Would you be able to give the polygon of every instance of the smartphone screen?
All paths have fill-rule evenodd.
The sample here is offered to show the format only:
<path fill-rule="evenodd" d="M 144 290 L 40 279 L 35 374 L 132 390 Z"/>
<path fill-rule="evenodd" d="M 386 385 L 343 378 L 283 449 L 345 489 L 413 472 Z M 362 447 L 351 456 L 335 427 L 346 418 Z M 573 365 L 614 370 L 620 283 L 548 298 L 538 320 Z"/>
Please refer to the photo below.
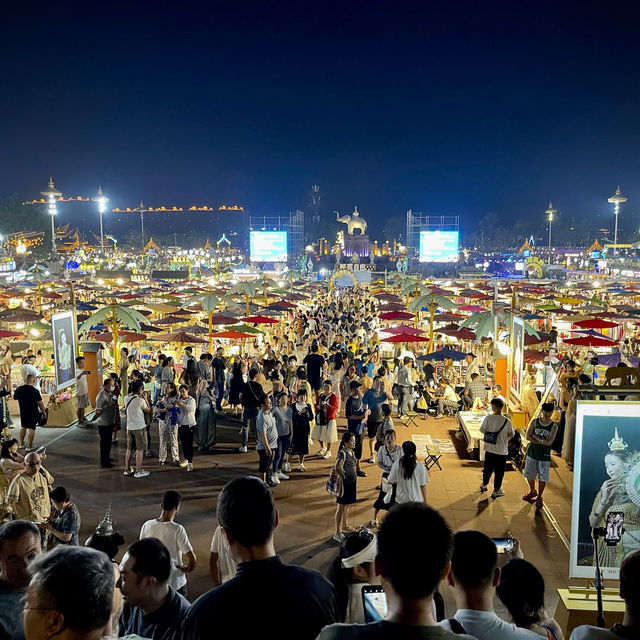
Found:
<path fill-rule="evenodd" d="M 367 585 L 362 588 L 363 605 L 365 618 L 365 623 L 374 622 L 386 617 L 387 611 L 387 607 L 386 596 L 381 587 L 377 586 Z"/>
<path fill-rule="evenodd" d="M 502 553 L 511 552 L 514 546 L 514 542 L 513 538 L 492 538 L 492 539 L 496 546 L 498 553 Z"/>
<path fill-rule="evenodd" d="M 621 538 L 624 520 L 624 512 L 609 512 L 607 515 L 605 541 L 607 545 L 614 545 L 620 542 Z"/>

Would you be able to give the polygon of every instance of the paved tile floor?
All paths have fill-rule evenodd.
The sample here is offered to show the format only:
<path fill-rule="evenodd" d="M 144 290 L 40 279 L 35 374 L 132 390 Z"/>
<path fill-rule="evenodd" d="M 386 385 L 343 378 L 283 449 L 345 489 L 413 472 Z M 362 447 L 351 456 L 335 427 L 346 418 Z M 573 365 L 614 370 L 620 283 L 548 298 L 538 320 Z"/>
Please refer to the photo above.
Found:
<path fill-rule="evenodd" d="M 257 456 L 254 450 L 244 455 L 236 452 L 239 439 L 238 422 L 222 418 L 218 428 L 218 446 L 213 454 L 196 456 L 193 473 L 173 467 L 161 467 L 153 460 L 145 460 L 145 466 L 153 473 L 144 479 L 124 478 L 121 467 L 124 454 L 122 443 L 112 449 L 112 454 L 119 466 L 105 471 L 98 464 L 98 439 L 96 428 L 38 429 L 36 446 L 47 445 L 48 459 L 45 466 L 55 477 L 56 485 L 68 487 L 82 515 L 81 540 L 88 538 L 110 503 L 116 527 L 130 544 L 137 538 L 141 524 L 147 519 L 158 516 L 161 493 L 170 488 L 183 493 L 183 506 L 178 519 L 186 528 L 198 557 L 197 569 L 189 577 L 190 600 L 211 588 L 208 573 L 209 544 L 215 525 L 215 500 L 222 486 L 232 478 L 257 471 Z M 410 438 L 412 433 L 428 433 L 435 438 L 451 438 L 457 453 L 444 454 L 441 460 L 443 470 L 431 469 L 427 489 L 428 502 L 442 513 L 453 529 L 475 528 L 493 537 L 514 536 L 521 541 L 525 557 L 534 563 L 545 576 L 547 607 L 553 613 L 557 603 L 556 589 L 567 585 L 569 556 L 567 548 L 548 517 L 520 499 L 528 487 L 519 472 L 507 471 L 504 484 L 505 497 L 495 500 L 479 492 L 481 463 L 469 458 L 462 443 L 452 437 L 457 427 L 454 418 L 418 420 L 418 428 L 408 428 L 396 422 L 399 442 Z M 335 555 L 337 544 L 332 541 L 335 503 L 323 488 L 332 461 L 309 457 L 306 473 L 295 473 L 273 490 L 281 518 L 276 537 L 276 548 L 285 561 L 324 571 Z M 569 537 L 571 495 L 571 476 L 560 459 L 555 458 L 546 503 L 565 535 Z M 357 504 L 351 509 L 350 524 L 357 525 L 367 523 L 373 515 L 372 505 L 377 495 L 375 487 L 380 477 L 376 466 L 362 463 L 369 477 L 359 479 Z M 444 584 L 442 590 L 450 612 L 454 608 L 448 589 Z M 425 538 L 424 552 L 429 553 L 429 541 Z"/>

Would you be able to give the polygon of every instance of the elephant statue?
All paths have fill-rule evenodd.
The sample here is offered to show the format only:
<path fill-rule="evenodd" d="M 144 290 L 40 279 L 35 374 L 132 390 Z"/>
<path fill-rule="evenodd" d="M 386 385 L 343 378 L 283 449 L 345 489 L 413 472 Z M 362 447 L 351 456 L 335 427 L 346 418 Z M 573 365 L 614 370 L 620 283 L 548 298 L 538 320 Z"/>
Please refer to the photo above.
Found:
<path fill-rule="evenodd" d="M 365 235 L 367 227 L 367 223 L 365 219 L 361 217 L 356 207 L 355 206 L 353 214 L 341 216 L 338 211 L 335 211 L 337 221 L 347 225 L 347 231 L 348 235 L 354 235 L 354 229 L 360 229 L 360 235 Z"/>

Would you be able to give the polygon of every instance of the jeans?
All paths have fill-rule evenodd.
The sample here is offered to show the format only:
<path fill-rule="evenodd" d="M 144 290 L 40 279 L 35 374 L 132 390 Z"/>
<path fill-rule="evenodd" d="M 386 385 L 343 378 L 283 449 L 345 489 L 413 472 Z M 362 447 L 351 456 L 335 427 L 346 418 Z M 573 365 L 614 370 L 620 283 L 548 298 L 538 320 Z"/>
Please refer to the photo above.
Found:
<path fill-rule="evenodd" d="M 110 424 L 111 425 L 98 425 L 98 432 L 100 440 L 100 465 L 108 465 L 110 462 L 110 453 L 112 441 L 112 437 L 114 425 Z"/>
<path fill-rule="evenodd" d="M 278 441 L 277 450 L 275 453 L 273 461 L 273 466 L 272 468 L 274 473 L 281 470 L 283 465 L 285 455 L 287 450 L 289 446 L 290 439 L 290 435 L 283 436 L 278 436 Z"/>
<path fill-rule="evenodd" d="M 461 399 L 463 407 L 463 410 L 467 411 L 471 410 L 473 405 L 473 401 L 470 396 L 465 395 L 461 395 Z"/>
<path fill-rule="evenodd" d="M 216 382 L 218 392 L 218 396 L 216 400 L 216 407 L 217 411 L 221 411 L 221 404 L 224 397 L 224 380 L 223 380 Z"/>
<path fill-rule="evenodd" d="M 171 425 L 169 421 L 159 420 L 159 461 L 162 462 L 166 461 L 167 457 L 168 449 L 170 449 L 171 457 L 173 461 L 179 461 L 178 434 L 178 425 Z"/>
<path fill-rule="evenodd" d="M 153 406 L 155 406 L 158 402 L 159 396 L 160 398 L 161 385 L 157 383 L 154 383 L 153 396 Z"/>
<path fill-rule="evenodd" d="M 488 484 L 492 474 L 494 474 L 494 491 L 499 491 L 501 488 L 503 479 L 505 472 L 505 467 L 508 456 L 491 453 L 485 451 L 485 458 L 484 462 L 482 482 L 485 486 Z"/>
<path fill-rule="evenodd" d="M 178 434 L 182 445 L 184 457 L 190 464 L 193 460 L 193 442 L 195 426 L 185 425 L 181 425 L 178 430 Z"/>
<path fill-rule="evenodd" d="M 402 385 L 398 385 L 398 415 L 404 415 L 407 410 L 408 401 L 411 394 L 411 387 Z"/>
<path fill-rule="evenodd" d="M 242 446 L 246 448 L 250 432 L 255 435 L 256 429 L 256 422 L 259 411 L 259 407 L 244 407 L 242 415 L 242 426 L 241 430 L 242 442 Z"/>

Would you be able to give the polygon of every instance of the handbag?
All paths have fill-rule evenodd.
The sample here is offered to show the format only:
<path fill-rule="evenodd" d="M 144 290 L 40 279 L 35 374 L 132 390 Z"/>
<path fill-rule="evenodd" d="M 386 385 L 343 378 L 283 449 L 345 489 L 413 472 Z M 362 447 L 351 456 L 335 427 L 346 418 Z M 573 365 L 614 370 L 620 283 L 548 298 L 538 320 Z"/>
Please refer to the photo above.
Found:
<path fill-rule="evenodd" d="M 48 418 L 48 410 L 47 410 L 43 413 L 44 412 L 40 412 L 39 418 L 38 421 L 38 426 L 44 426 L 47 424 Z"/>
<path fill-rule="evenodd" d="M 505 418 L 503 423 L 499 430 L 497 431 L 486 432 L 484 435 L 483 440 L 485 443 L 494 445 L 497 443 L 498 437 L 508 422 L 508 418 Z"/>
<path fill-rule="evenodd" d="M 343 482 L 342 477 L 338 474 L 334 464 L 330 471 L 329 478 L 326 483 L 325 487 L 327 492 L 332 496 L 338 498 L 342 497 L 344 490 Z"/>

